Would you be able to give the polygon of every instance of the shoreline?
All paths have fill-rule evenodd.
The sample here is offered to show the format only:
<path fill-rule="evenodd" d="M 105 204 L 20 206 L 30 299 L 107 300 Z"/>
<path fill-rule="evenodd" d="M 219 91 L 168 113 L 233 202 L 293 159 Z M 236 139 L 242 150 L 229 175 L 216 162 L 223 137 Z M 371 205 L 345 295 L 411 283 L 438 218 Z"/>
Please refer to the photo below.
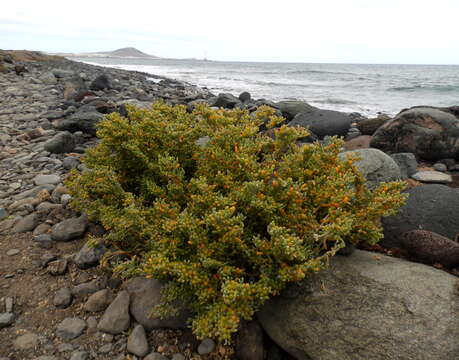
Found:
<path fill-rule="evenodd" d="M 438 236 L 421 246 L 400 250 L 400 243 L 370 248 L 362 265 L 377 273 L 384 265 L 389 270 L 400 263 L 400 278 L 407 276 L 413 279 L 409 295 L 399 301 L 408 303 L 413 292 L 426 306 L 416 309 L 415 316 L 432 327 L 410 327 L 409 338 L 415 337 L 421 351 L 430 351 L 422 340 L 434 332 L 446 351 L 458 349 L 452 329 L 459 329 L 457 321 L 447 304 L 459 275 L 459 244 L 452 233 L 459 233 L 459 220 L 452 215 L 459 212 L 459 153 L 441 158 L 421 158 L 444 150 L 439 143 L 435 151 L 414 154 L 398 151 L 396 156 L 384 147 L 398 134 L 391 134 L 381 140 L 382 151 L 369 147 L 379 129 L 394 119 L 386 117 L 371 118 L 315 108 L 302 101 L 278 102 L 251 98 L 250 93 L 215 95 L 194 85 L 146 73 L 86 64 L 60 58 L 41 58 L 35 52 L 17 54 L 20 60 L 0 63 L 9 70 L 0 74 L 0 214 L 0 359 L 16 360 L 30 358 L 43 360 L 76 359 L 121 360 L 136 353 L 128 344 L 134 331 L 106 332 L 97 328 L 117 295 L 129 291 L 132 303 L 146 315 L 139 318 L 125 310 L 132 325 L 148 320 L 149 298 L 158 295 L 150 288 L 145 289 L 146 303 L 133 302 L 140 294 L 98 266 L 100 258 L 108 249 L 103 245 L 92 248 L 85 245 L 89 235 L 101 236 L 105 230 L 68 206 L 70 198 L 63 184 L 71 169 L 84 170 L 81 159 L 85 150 L 97 143 L 94 126 L 105 114 L 123 111 L 123 104 L 130 103 L 145 107 L 158 98 L 172 104 L 184 104 L 191 110 L 195 103 L 205 102 L 214 107 L 234 108 L 240 106 L 253 113 L 263 104 L 272 105 L 289 125 L 311 126 L 317 140 L 326 141 L 327 136 L 339 135 L 346 139 L 345 149 L 378 154 L 378 159 L 368 157 L 368 181 L 390 181 L 405 176 L 414 203 L 388 227 L 387 240 L 398 241 L 403 231 L 413 231 L 403 224 L 413 224 Z M 240 348 L 213 344 L 213 355 L 201 355 L 198 349 L 201 344 L 188 329 L 147 329 L 147 348 L 169 359 L 229 359 L 235 352 L 241 360 L 260 360 L 264 358 L 242 357 Z M 263 325 L 257 320 L 247 323 L 236 342 L 260 354 L 278 354 L 282 359 L 293 360 L 305 343 L 291 344 L 292 339 L 305 337 L 302 333 L 285 340 L 281 334 L 288 326 L 280 321 L 274 325 Z M 389 309 L 379 307 L 388 299 L 397 299 L 404 290 L 397 287 L 397 281 L 388 277 L 375 289 L 374 310 L 376 318 Z M 459 112 L 459 108 L 420 108 L 417 124 L 438 128 L 434 115 L 453 123 Z M 362 315 L 359 306 L 352 300 L 359 291 L 352 291 L 352 284 L 347 284 L 350 298 L 343 313 L 350 317 L 339 320 L 351 327 Z M 440 279 L 447 285 L 442 302 L 422 288 L 422 283 Z M 394 351 L 416 351 L 403 347 L 411 341 L 404 338 L 394 344 L 391 337 L 374 335 L 370 340 L 379 343 L 383 338 Z M 408 305 L 406 310 L 396 307 L 396 318 L 406 316 L 411 322 L 414 314 Z M 339 262 L 363 261 L 365 251 L 358 251 L 354 257 L 340 257 Z M 341 326 L 325 333 L 346 339 L 346 328 Z M 381 324 L 390 334 L 399 333 L 397 320 L 389 324 Z M 410 273 L 412 269 L 420 269 L 417 282 Z M 366 298 L 374 292 L 369 288 L 361 302 L 366 304 Z M 327 325 L 328 321 L 311 321 L 316 326 Z M 421 232 L 416 240 L 431 239 Z M 435 343 L 432 351 L 444 351 Z M 270 321 L 276 318 L 268 314 L 264 319 Z M 354 348 L 360 351 L 362 347 L 357 341 Z M 425 176 L 415 181 L 416 173 Z M 319 344 L 311 352 L 325 347 Z M 312 359 L 326 359 L 321 354 Z M 438 178 L 431 184 L 433 173 Z M 449 128 L 445 127 L 444 134 L 448 135 Z"/>

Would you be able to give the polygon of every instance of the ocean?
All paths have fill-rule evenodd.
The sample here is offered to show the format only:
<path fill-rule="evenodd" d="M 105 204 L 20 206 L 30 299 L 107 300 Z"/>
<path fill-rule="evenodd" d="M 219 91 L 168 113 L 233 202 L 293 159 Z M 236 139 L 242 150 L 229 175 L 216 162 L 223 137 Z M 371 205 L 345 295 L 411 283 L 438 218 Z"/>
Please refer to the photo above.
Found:
<path fill-rule="evenodd" d="M 373 116 L 380 112 L 393 115 L 405 108 L 418 105 L 445 106 L 459 105 L 459 65 L 388 65 L 366 64 L 335 64 L 232 62 L 208 61 L 203 60 L 90 58 L 72 58 L 72 59 L 94 64 L 144 72 L 176 79 L 207 88 L 214 93 L 227 92 L 237 95 L 244 91 L 249 91 L 254 99 L 263 98 L 275 101 L 298 99 L 320 108 L 347 112 L 358 112 L 367 116 Z"/>

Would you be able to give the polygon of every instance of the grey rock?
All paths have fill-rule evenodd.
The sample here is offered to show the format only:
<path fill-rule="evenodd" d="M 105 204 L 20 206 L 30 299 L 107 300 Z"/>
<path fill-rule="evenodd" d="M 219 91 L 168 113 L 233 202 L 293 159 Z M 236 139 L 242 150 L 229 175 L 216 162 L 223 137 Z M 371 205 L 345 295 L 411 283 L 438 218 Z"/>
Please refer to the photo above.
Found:
<path fill-rule="evenodd" d="M 60 69 L 53 69 L 52 71 L 53 75 L 57 78 L 65 78 L 74 76 L 75 73 L 74 72 L 70 70 Z"/>
<path fill-rule="evenodd" d="M 50 192 L 54 190 L 55 189 L 55 185 L 49 184 L 45 184 L 47 185 L 43 185 L 37 186 L 31 189 L 14 196 L 14 200 L 22 200 L 28 198 L 32 198 L 36 196 L 41 192 L 44 190 L 46 190 Z"/>
<path fill-rule="evenodd" d="M 97 244 L 92 246 L 86 243 L 75 256 L 74 259 L 75 264 L 81 269 L 87 269 L 98 265 L 101 258 L 105 253 L 107 249 L 101 241 Z"/>
<path fill-rule="evenodd" d="M 327 136 L 345 136 L 350 128 L 352 120 L 346 113 L 342 113 L 337 111 L 316 109 L 315 108 L 310 110 L 298 113 L 293 120 L 288 123 L 289 126 L 294 127 L 300 127 L 307 128 L 321 139 Z"/>
<path fill-rule="evenodd" d="M 49 252 L 45 252 L 41 257 L 40 259 L 40 263 L 41 267 L 45 267 L 51 262 L 55 260 L 57 260 L 57 256 L 53 253 Z"/>
<path fill-rule="evenodd" d="M 88 225 L 88 221 L 86 216 L 83 215 L 79 217 L 67 219 L 57 224 L 52 228 L 51 237 L 54 241 L 69 241 L 73 239 L 79 238 L 83 236 L 85 232 Z"/>
<path fill-rule="evenodd" d="M 370 189 L 374 189 L 382 182 L 386 182 L 400 180 L 401 178 L 400 170 L 396 162 L 388 155 L 377 149 L 357 149 L 359 150 L 347 151 L 339 154 L 339 156 L 342 160 L 346 159 L 348 155 L 356 156 L 361 159 L 355 162 L 355 164 L 367 180 L 367 185 Z"/>
<path fill-rule="evenodd" d="M 84 310 L 91 312 L 98 312 L 103 311 L 109 306 L 112 301 L 114 297 L 112 292 L 108 289 L 103 289 L 94 293 L 90 296 L 84 305 Z"/>
<path fill-rule="evenodd" d="M 53 247 L 54 243 L 54 242 L 49 234 L 40 234 L 42 235 L 35 236 L 33 240 L 35 241 L 38 247 L 45 249 L 50 249 Z"/>
<path fill-rule="evenodd" d="M 101 284 L 98 283 L 98 281 L 94 280 L 90 282 L 85 282 L 77 285 L 73 287 L 71 291 L 73 296 L 77 297 L 78 298 L 82 298 L 101 290 Z"/>
<path fill-rule="evenodd" d="M 22 233 L 26 232 L 33 231 L 35 228 L 40 222 L 39 216 L 37 214 L 33 213 L 26 216 L 22 219 L 18 221 L 11 231 L 14 233 Z"/>
<path fill-rule="evenodd" d="M 57 260 L 49 262 L 47 266 L 47 270 L 50 274 L 54 276 L 61 275 L 65 274 L 67 271 L 68 263 L 66 259 L 59 259 L 61 260 Z"/>
<path fill-rule="evenodd" d="M 80 161 L 75 157 L 66 157 L 63 161 L 62 165 L 66 170 L 70 170 L 74 168 L 77 168 L 80 163 Z"/>
<path fill-rule="evenodd" d="M 72 344 L 68 343 L 61 343 L 63 344 L 59 344 L 57 349 L 60 353 L 64 352 L 68 352 L 74 350 L 74 348 Z"/>
<path fill-rule="evenodd" d="M 366 119 L 362 119 L 358 122 L 357 127 L 361 132 L 362 134 L 367 135 L 373 135 L 377 130 L 380 127 L 390 120 L 390 118 L 386 115 L 381 115 L 375 118 Z"/>
<path fill-rule="evenodd" d="M 97 77 L 97 78 L 93 80 L 90 86 L 90 89 L 93 90 L 97 91 L 101 90 L 110 89 L 112 88 L 112 80 L 108 74 L 102 74 Z"/>
<path fill-rule="evenodd" d="M 242 360 L 263 360 L 265 357 L 263 333 L 263 330 L 260 325 L 257 321 L 249 321 L 241 324 L 240 329 L 237 334 L 237 342 L 235 350 L 235 355 L 237 359 Z"/>
<path fill-rule="evenodd" d="M 37 335 L 32 333 L 27 333 L 25 334 L 20 336 L 15 339 L 13 343 L 14 347 L 19 350 L 26 350 L 34 348 L 38 345 L 39 341 L 39 339 Z"/>
<path fill-rule="evenodd" d="M 414 180 L 415 180 L 426 183 L 431 183 L 444 184 L 451 183 L 453 180 L 451 175 L 443 173 L 444 172 L 434 171 L 421 171 L 416 173 L 411 176 Z"/>
<path fill-rule="evenodd" d="M 5 312 L 7 313 L 1 313 L 0 316 L 0 329 L 4 328 L 11 325 L 14 321 L 14 319 L 15 317 L 13 313 Z"/>
<path fill-rule="evenodd" d="M 149 354 L 142 360 L 170 360 L 167 357 L 157 352 L 153 352 Z"/>
<path fill-rule="evenodd" d="M 14 303 L 14 298 L 12 297 L 5 297 L 4 301 L 5 305 L 5 309 L 7 313 L 13 313 Z"/>
<path fill-rule="evenodd" d="M 173 354 L 172 359 L 173 360 L 184 360 L 186 359 L 184 355 L 177 353 L 175 354 Z"/>
<path fill-rule="evenodd" d="M 324 360 L 347 359 L 428 359 L 433 360 L 454 359 L 459 353 L 459 318 L 457 314 L 457 301 L 454 289 L 458 279 L 447 273 L 425 265 L 408 262 L 400 259 L 358 250 L 349 257 L 336 257 L 332 259 L 330 267 L 297 284 L 289 285 L 282 294 L 269 300 L 257 316 L 264 329 L 272 339 L 294 357 L 300 359 L 308 358 Z"/>
<path fill-rule="evenodd" d="M 89 358 L 89 353 L 85 351 L 77 351 L 73 352 L 70 358 L 70 360 L 88 360 Z"/>
<path fill-rule="evenodd" d="M 54 356 L 43 355 L 41 356 L 40 356 L 34 359 L 35 360 L 58 360 L 58 358 Z"/>
<path fill-rule="evenodd" d="M 185 310 L 181 310 L 177 316 L 164 319 L 150 316 L 151 309 L 161 303 L 161 293 L 162 285 L 158 280 L 139 277 L 129 280 L 124 286 L 126 290 L 130 293 L 131 297 L 130 311 L 135 320 L 142 325 L 149 331 L 158 328 L 185 328 L 187 319 L 191 315 Z"/>
<path fill-rule="evenodd" d="M 43 83 L 49 85 L 53 85 L 57 83 L 57 79 L 56 78 L 52 72 L 44 72 L 39 78 Z"/>
<path fill-rule="evenodd" d="M 38 174 L 33 180 L 36 185 L 53 184 L 57 184 L 62 181 L 59 175 L 48 175 Z"/>
<path fill-rule="evenodd" d="M 238 99 L 242 102 L 249 102 L 251 99 L 251 94 L 248 92 L 243 92 L 239 95 Z"/>
<path fill-rule="evenodd" d="M 66 318 L 57 326 L 56 335 L 65 340 L 70 340 L 74 339 L 78 337 L 83 333 L 87 326 L 85 321 L 81 319 L 77 318 Z"/>
<path fill-rule="evenodd" d="M 449 109 L 445 109 L 425 107 L 415 107 L 400 113 L 393 119 L 381 126 L 375 133 L 370 143 L 372 147 L 378 148 L 386 152 L 410 152 L 423 159 L 434 161 L 446 158 L 457 158 L 459 155 L 459 143 L 457 140 L 459 136 L 459 120 Z"/>
<path fill-rule="evenodd" d="M 146 355 L 149 351 L 149 347 L 147 337 L 144 329 L 142 325 L 138 324 L 134 328 L 128 338 L 127 345 L 127 351 L 137 356 L 142 357 Z"/>
<path fill-rule="evenodd" d="M 56 293 L 53 300 L 53 304 L 58 308 L 67 308 L 72 302 L 72 294 L 70 289 L 68 288 L 60 288 Z"/>
<path fill-rule="evenodd" d="M 199 345 L 197 350 L 198 350 L 199 355 L 206 355 L 212 353 L 215 349 L 216 345 L 214 341 L 213 340 L 209 338 L 205 338 Z"/>
<path fill-rule="evenodd" d="M 44 144 L 44 149 L 49 152 L 57 154 L 66 153 L 72 152 L 75 148 L 76 144 L 75 140 L 72 134 L 68 131 L 64 131 L 57 134 L 51 139 Z"/>
<path fill-rule="evenodd" d="M 59 130 L 66 130 L 72 132 L 82 131 L 83 132 L 95 136 L 96 134 L 96 125 L 103 119 L 103 115 L 95 111 L 91 112 L 79 112 L 74 114 L 60 122 L 58 126 Z"/>
<path fill-rule="evenodd" d="M 412 175 L 417 172 L 417 169 L 418 163 L 414 154 L 410 153 L 395 153 L 397 154 L 392 154 L 390 155 L 392 159 L 396 162 L 400 169 L 402 179 L 406 180 L 407 179 Z"/>
<path fill-rule="evenodd" d="M 98 325 L 98 329 L 101 331 L 116 335 L 119 334 L 128 329 L 130 322 L 129 309 L 130 297 L 128 291 L 121 291 L 114 300 L 105 311 Z"/>
<path fill-rule="evenodd" d="M 447 165 L 443 163 L 435 163 L 433 166 L 433 168 L 437 171 L 442 172 L 446 172 L 448 169 Z"/>
<path fill-rule="evenodd" d="M 426 184 L 426 185 L 414 187 L 406 191 L 409 195 L 405 205 L 401 207 L 396 215 L 382 219 L 384 231 L 384 238 L 378 243 L 382 246 L 388 248 L 402 248 L 403 238 L 403 233 L 413 230 L 425 230 L 437 233 L 450 239 L 454 239 L 459 231 L 459 217 L 451 214 L 459 214 L 459 192 L 452 188 L 438 184 Z"/>
<path fill-rule="evenodd" d="M 7 212 L 4 208 L 0 207 L 0 221 L 8 217 L 8 213 Z"/>
<path fill-rule="evenodd" d="M 112 343 L 108 343 L 103 345 L 98 349 L 99 353 L 105 354 L 111 352 L 113 348 L 113 344 Z"/>
<path fill-rule="evenodd" d="M 8 255 L 6 256 L 14 256 L 20 253 L 20 250 L 18 249 L 11 249 L 9 250 L 8 250 L 6 254 Z"/>
<path fill-rule="evenodd" d="M 227 108 L 227 109 L 231 109 L 235 107 L 236 105 L 240 104 L 240 100 L 233 95 L 229 93 L 220 93 L 214 103 L 213 106 Z"/>
<path fill-rule="evenodd" d="M 296 115 L 300 113 L 305 112 L 312 110 L 316 108 L 302 101 L 296 101 L 292 100 L 294 101 L 281 101 L 277 103 L 276 104 L 277 108 L 281 111 L 283 117 L 284 117 L 289 121 L 293 120 Z"/>

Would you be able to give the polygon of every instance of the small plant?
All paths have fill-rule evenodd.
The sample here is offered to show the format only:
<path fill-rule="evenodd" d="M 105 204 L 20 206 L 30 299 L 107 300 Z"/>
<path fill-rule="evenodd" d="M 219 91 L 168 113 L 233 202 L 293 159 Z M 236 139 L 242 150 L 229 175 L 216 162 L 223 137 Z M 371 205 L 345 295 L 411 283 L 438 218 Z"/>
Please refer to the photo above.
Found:
<path fill-rule="evenodd" d="M 279 293 L 288 282 L 298 281 L 326 266 L 327 262 L 346 242 L 375 244 L 381 237 L 380 217 L 394 213 L 403 202 L 403 183 L 386 183 L 372 192 L 366 188 L 364 179 L 351 160 L 342 161 L 338 157 L 342 142 L 336 139 L 327 145 L 317 143 L 299 146 L 297 139 L 308 136 L 307 130 L 285 126 L 275 127 L 285 119 L 276 116 L 270 107 L 261 108 L 254 119 L 245 110 L 214 110 L 200 104 L 190 115 L 183 106 L 172 107 L 158 101 L 149 109 L 128 108 L 127 118 L 113 113 L 98 125 L 99 144 L 86 152 L 85 163 L 90 170 L 73 176 L 68 184 L 74 200 L 74 206 L 102 224 L 108 231 L 105 240 L 129 255 L 129 260 L 116 265 L 115 271 L 126 277 L 141 275 L 164 281 L 164 304 L 155 310 L 156 315 L 171 315 L 175 299 L 184 300 L 195 315 L 190 321 L 196 336 L 228 340 L 237 329 L 241 319 L 250 319 L 254 313 L 268 298 Z M 263 123 L 270 129 L 271 136 L 258 130 Z"/>

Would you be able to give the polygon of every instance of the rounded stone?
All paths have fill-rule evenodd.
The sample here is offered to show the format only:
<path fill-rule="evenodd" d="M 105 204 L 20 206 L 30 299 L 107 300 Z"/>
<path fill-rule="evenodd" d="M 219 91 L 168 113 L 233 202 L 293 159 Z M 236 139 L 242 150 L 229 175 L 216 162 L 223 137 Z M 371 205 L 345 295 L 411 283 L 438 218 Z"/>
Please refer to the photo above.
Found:
<path fill-rule="evenodd" d="M 58 325 L 56 333 L 59 337 L 65 340 L 70 340 L 74 339 L 78 337 L 83 333 L 87 326 L 85 321 L 81 319 L 77 318 L 66 318 Z"/>

